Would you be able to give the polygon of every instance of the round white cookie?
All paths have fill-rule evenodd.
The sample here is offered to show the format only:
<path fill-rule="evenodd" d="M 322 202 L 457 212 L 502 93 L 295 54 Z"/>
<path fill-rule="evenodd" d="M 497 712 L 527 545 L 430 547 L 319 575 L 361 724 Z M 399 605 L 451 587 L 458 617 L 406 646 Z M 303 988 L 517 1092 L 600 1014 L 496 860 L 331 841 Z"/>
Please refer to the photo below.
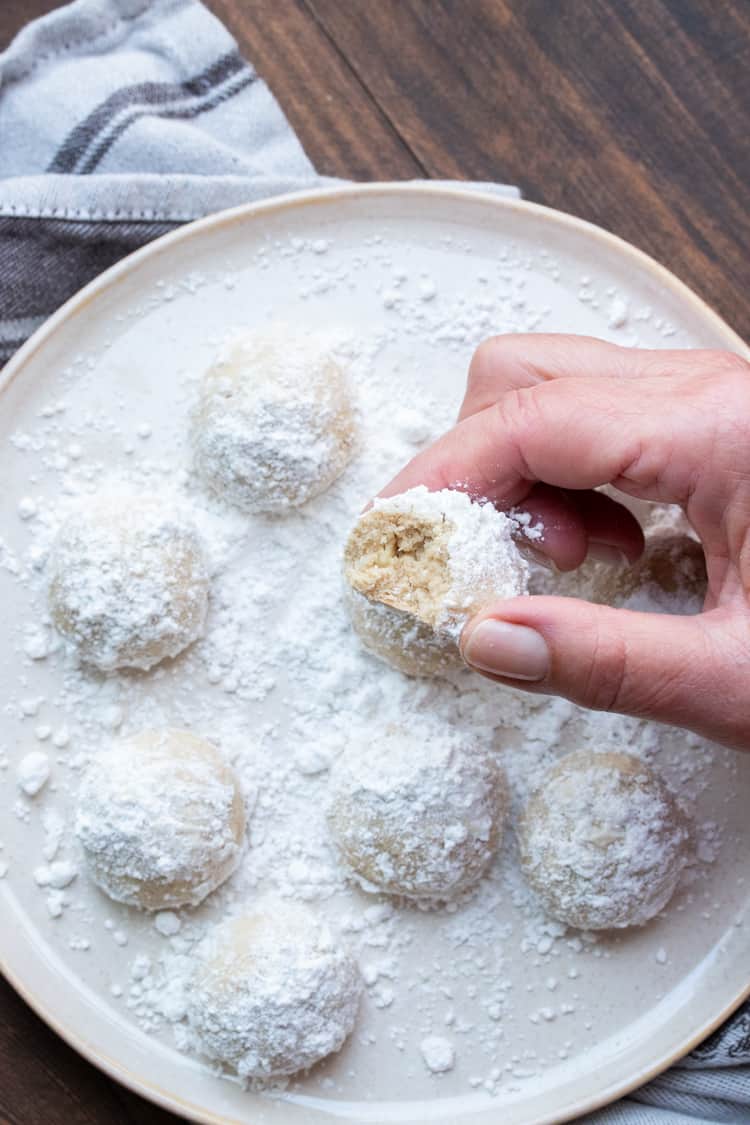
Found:
<path fill-rule="evenodd" d="M 90 874 L 101 889 L 114 900 L 153 911 L 198 904 L 233 872 L 242 854 L 246 820 L 245 806 L 236 776 L 212 744 L 188 731 L 167 728 L 147 731 L 120 740 L 93 760 L 85 772 L 79 791 L 74 831 L 82 845 Z"/>
<path fill-rule="evenodd" d="M 667 787 L 642 760 L 624 753 L 581 750 L 565 756 L 551 769 L 525 809 L 518 831 L 523 872 L 546 910 L 556 919 L 581 929 L 595 930 L 642 925 L 661 911 L 672 897 L 687 859 L 689 835 L 686 822 Z"/>
<path fill-rule="evenodd" d="M 502 770 L 474 739 L 458 731 L 444 729 L 413 734 L 401 729 L 391 729 L 374 741 L 352 743 L 336 761 L 331 773 L 328 825 L 341 858 L 356 880 L 367 890 L 386 892 L 418 900 L 446 900 L 476 883 L 487 868 L 501 841 L 507 809 L 507 792 Z"/>
<path fill-rule="evenodd" d="M 112 494 L 96 496 L 81 504 L 59 530 L 50 551 L 48 599 L 53 623 L 60 633 L 75 645 L 82 661 L 106 672 L 124 668 L 147 670 L 167 657 L 175 657 L 202 634 L 207 611 L 209 580 L 204 554 L 196 528 L 188 518 L 159 499 Z"/>
<path fill-rule="evenodd" d="M 345 374 L 322 340 L 313 333 L 278 325 L 270 329 L 249 332 L 229 338 L 218 358 L 203 377 L 191 425 L 195 464 L 199 477 L 211 491 L 248 512 L 279 513 L 300 506 L 329 487 L 343 471 L 353 452 L 355 428 L 350 395 Z"/>
<path fill-rule="evenodd" d="M 190 984 L 187 1015 L 198 1049 L 209 1057 L 235 1069 L 242 1078 L 271 1078 L 303 1071 L 330 1054 L 339 1050 L 354 1026 L 363 986 L 357 966 L 347 951 L 337 945 L 326 924 L 308 908 L 272 899 L 262 901 L 248 913 L 215 925 L 197 949 L 197 964 Z"/>

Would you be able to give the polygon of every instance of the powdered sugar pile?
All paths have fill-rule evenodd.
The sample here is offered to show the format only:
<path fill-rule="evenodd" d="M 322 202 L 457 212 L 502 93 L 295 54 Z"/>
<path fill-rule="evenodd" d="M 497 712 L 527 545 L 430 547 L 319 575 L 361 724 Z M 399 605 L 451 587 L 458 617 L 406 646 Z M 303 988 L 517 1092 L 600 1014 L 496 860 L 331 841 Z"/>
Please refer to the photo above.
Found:
<path fill-rule="evenodd" d="M 431 1072 L 437 1074 L 451 1070 L 455 1062 L 455 1051 L 450 1041 L 440 1036 L 427 1036 L 420 1044 L 420 1050 L 426 1065 Z"/>
<path fill-rule="evenodd" d="M 32 751 L 23 757 L 19 763 L 16 774 L 19 787 L 27 796 L 34 797 L 40 792 L 49 779 L 50 773 L 50 765 L 48 756 L 40 751 Z"/>

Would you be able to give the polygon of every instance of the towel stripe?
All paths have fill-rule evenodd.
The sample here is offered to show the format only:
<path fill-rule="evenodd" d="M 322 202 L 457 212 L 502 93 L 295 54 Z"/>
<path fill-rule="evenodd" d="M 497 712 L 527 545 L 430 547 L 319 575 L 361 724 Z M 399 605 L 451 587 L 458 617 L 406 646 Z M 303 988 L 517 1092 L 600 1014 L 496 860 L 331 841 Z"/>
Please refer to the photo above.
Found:
<path fill-rule="evenodd" d="M 0 216 L 0 277 L 4 278 L 0 292 L 0 354 L 6 358 L 36 326 L 35 322 L 47 317 L 85 284 L 127 254 L 181 224 L 174 222 L 136 220 L 120 221 L 49 219 Z"/>
<path fill-rule="evenodd" d="M 141 220 L 57 219 L 0 215 L 0 277 L 4 278 L 0 293 L 0 363 L 7 359 L 42 321 L 85 284 L 127 254 L 181 224 L 174 222 Z M 125 131 L 144 117 L 190 120 L 234 97 L 256 80 L 255 72 L 235 50 L 225 55 L 195 77 L 183 83 L 143 83 L 121 89 L 104 101 L 70 132 L 47 170 L 64 174 L 91 174 Z"/>
<path fill-rule="evenodd" d="M 123 120 L 118 121 L 109 134 L 95 147 L 79 170 L 81 174 L 89 174 L 93 172 L 109 150 L 130 126 L 144 117 L 150 116 L 165 119 L 191 119 L 215 108 L 240 92 L 255 81 L 255 75 L 248 67 L 248 72 L 234 76 L 234 81 L 223 88 L 215 92 L 212 97 L 188 106 L 159 108 L 155 107 L 142 108 L 132 112 Z"/>
<path fill-rule="evenodd" d="M 138 106 L 163 106 L 168 103 L 187 98 L 203 99 L 217 87 L 234 75 L 243 72 L 255 78 L 255 73 L 235 49 L 223 56 L 193 78 L 180 83 L 158 82 L 147 82 L 121 88 L 105 100 L 71 131 L 58 150 L 47 171 L 55 173 L 72 174 L 78 171 L 79 165 L 86 162 L 88 151 L 114 119 L 125 110 Z"/>

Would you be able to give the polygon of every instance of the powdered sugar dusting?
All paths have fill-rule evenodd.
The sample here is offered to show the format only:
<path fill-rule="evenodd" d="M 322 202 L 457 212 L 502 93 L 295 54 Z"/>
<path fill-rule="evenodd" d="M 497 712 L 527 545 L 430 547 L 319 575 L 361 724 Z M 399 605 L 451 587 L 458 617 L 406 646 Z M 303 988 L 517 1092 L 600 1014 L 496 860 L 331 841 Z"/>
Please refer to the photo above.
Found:
<path fill-rule="evenodd" d="M 500 689 L 457 667 L 440 681 L 414 681 L 372 659 L 352 632 L 341 596 L 341 546 L 360 509 L 421 445 L 452 424 L 472 345 L 493 330 L 570 329 L 575 306 L 575 329 L 601 335 L 613 294 L 595 279 L 577 300 L 579 265 L 483 230 L 491 255 L 447 224 L 435 225 L 405 262 L 402 233 L 374 220 L 349 243 L 334 230 L 289 233 L 294 211 L 287 209 L 282 226 L 265 220 L 261 234 L 206 266 L 199 253 L 188 275 L 162 265 L 117 304 L 114 322 L 100 316 L 38 376 L 39 393 L 13 399 L 4 430 L 7 469 L 0 554 L 0 592 L 6 624 L 2 654 L 5 691 L 0 771 L 7 813 L 0 835 L 0 867 L 14 896 L 67 969 L 95 990 L 121 1037 L 144 1033 L 165 1076 L 177 1066 L 164 1044 L 196 1052 L 186 1013 L 197 946 L 215 923 L 252 911 L 266 891 L 291 904 L 305 901 L 362 966 L 366 994 L 342 1052 L 289 1084 L 286 1096 L 365 1101 L 371 1114 L 377 1099 L 466 1095 L 468 1110 L 570 1080 L 569 1065 L 585 1076 L 591 1047 L 623 1034 L 696 968 L 729 924 L 741 924 L 746 892 L 734 863 L 747 849 L 736 811 L 745 779 L 737 759 L 684 733 Z M 356 730 L 368 730 L 375 753 L 378 733 L 393 722 L 418 733 L 427 719 L 489 745 L 508 777 L 513 824 L 547 770 L 565 750 L 618 747 L 654 763 L 681 799 L 696 803 L 698 847 L 664 916 L 625 937 L 572 931 L 542 911 L 521 877 L 512 830 L 475 889 L 430 912 L 358 890 L 346 879 L 325 822 L 330 770 Z M 335 358 L 347 374 L 360 427 L 356 454 L 330 490 L 280 518 L 248 517 L 211 496 L 193 476 L 189 426 L 202 375 L 229 331 L 271 321 L 280 307 L 305 332 L 337 320 Z M 257 791 L 246 851 L 232 876 L 199 906 L 148 914 L 109 902 L 90 884 L 71 825 L 81 772 L 117 738 L 156 726 L 182 726 L 217 743 L 248 791 Z M 45 594 L 45 561 L 51 537 L 72 503 L 122 487 L 141 494 L 174 495 L 188 507 L 204 548 L 212 588 L 205 633 L 179 655 L 143 674 L 99 675 L 80 666 L 52 627 Z M 50 758 L 50 781 L 33 799 L 18 789 L 15 770 L 21 758 L 41 745 Z M 640 316 L 646 298 L 628 295 L 629 317 L 621 341 L 659 345 L 659 309 Z M 451 1071 L 430 1071 L 420 1047 L 429 1036 L 448 1040 L 455 1054 Z M 79 871 L 67 886 L 37 885 L 32 872 L 57 862 Z M 268 1103 L 224 1086 L 221 1097 L 260 1117 Z M 617 983 L 637 974 L 643 991 L 636 997 Z M 325 234 L 326 251 L 311 248 Z"/>

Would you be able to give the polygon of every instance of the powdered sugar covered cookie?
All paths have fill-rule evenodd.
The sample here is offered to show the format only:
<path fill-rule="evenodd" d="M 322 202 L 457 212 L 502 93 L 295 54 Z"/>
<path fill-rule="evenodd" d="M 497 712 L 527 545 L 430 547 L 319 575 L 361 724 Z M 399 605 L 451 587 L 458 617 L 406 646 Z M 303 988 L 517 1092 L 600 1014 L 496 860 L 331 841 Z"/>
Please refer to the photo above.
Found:
<path fill-rule="evenodd" d="M 199 1049 L 211 1058 L 235 1068 L 243 1078 L 266 1078 L 287 1075 L 303 1070 L 341 1048 L 355 1021 L 362 989 L 358 967 L 347 951 L 337 945 L 328 927 L 310 909 L 267 898 L 251 912 L 218 924 L 201 943 L 191 984 L 187 1015 Z"/>
<path fill-rule="evenodd" d="M 212 744 L 184 730 L 164 729 L 144 732 L 117 742 L 93 761 L 85 774 L 79 792 L 75 828 L 94 880 L 113 900 L 151 910 L 162 910 L 188 904 L 197 905 L 229 876 L 241 858 L 247 814 L 236 776 Z"/>
<path fill-rule="evenodd" d="M 323 340 L 310 333 L 301 334 L 291 326 L 276 325 L 267 330 L 230 337 L 216 361 L 202 379 L 199 401 L 193 415 L 192 434 L 196 470 L 204 483 L 219 496 L 248 511 L 276 513 L 300 506 L 329 487 L 345 468 L 354 446 L 354 421 L 346 377 Z"/>
<path fill-rule="evenodd" d="M 437 727 L 417 734 L 393 728 L 374 741 L 352 743 L 337 761 L 332 772 L 328 821 L 335 843 L 346 865 L 365 889 L 379 890 L 416 899 L 445 900 L 475 883 L 485 871 L 501 840 L 507 808 L 506 786 L 501 769 L 474 738 L 455 730 Z"/>
<path fill-rule="evenodd" d="M 687 857 L 688 832 L 685 821 L 667 787 L 644 762 L 626 753 L 581 750 L 566 756 L 550 770 L 539 790 L 528 803 L 519 830 L 522 868 L 549 914 L 573 926 L 593 930 L 642 925 L 662 910 L 674 893 Z"/>
<path fill-rule="evenodd" d="M 49 557 L 49 602 L 52 619 L 60 633 L 75 644 L 82 660 L 105 672 L 125 668 L 149 669 L 163 659 L 176 656 L 202 633 L 208 606 L 208 573 L 199 536 L 191 521 L 166 499 L 106 493 L 79 504 L 58 532 Z"/>

